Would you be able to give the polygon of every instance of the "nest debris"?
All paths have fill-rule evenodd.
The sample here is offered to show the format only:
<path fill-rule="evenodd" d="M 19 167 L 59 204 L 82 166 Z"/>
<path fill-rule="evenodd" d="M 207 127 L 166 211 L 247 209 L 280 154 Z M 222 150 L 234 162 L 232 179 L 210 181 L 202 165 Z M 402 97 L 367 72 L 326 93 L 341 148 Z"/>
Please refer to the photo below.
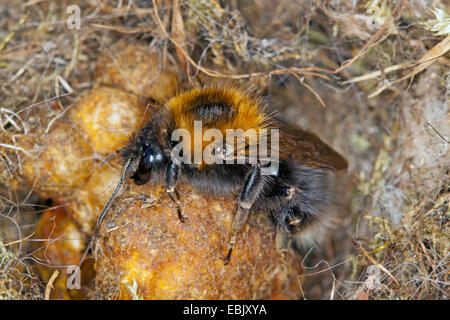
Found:
<path fill-rule="evenodd" d="M 216 1 L 68 1 L 21 1 L 13 0 L 0 7 L 0 39 L 0 151 L 2 167 L 0 174 L 1 189 L 0 244 L 0 298 L 25 299 L 43 298 L 46 285 L 35 273 L 30 238 L 46 203 L 39 195 L 39 186 L 26 182 L 22 165 L 27 158 L 39 162 L 39 153 L 44 147 L 41 133 L 61 120 L 80 96 L 94 85 L 96 62 L 99 56 L 106 53 L 114 61 L 113 45 L 119 41 L 142 44 L 161 50 L 160 62 L 162 67 L 170 62 L 179 64 L 180 74 L 189 85 L 220 81 L 233 81 L 268 97 L 270 103 L 278 106 L 282 115 L 304 127 L 321 133 L 324 139 L 349 157 L 350 171 L 345 182 L 336 228 L 325 245 L 305 257 L 306 279 L 303 289 L 305 298 L 330 299 L 449 299 L 449 152 L 448 99 L 450 91 L 449 52 L 450 48 L 449 15 L 444 1 L 413 0 L 407 1 L 368 0 L 359 2 L 323 1 L 234 1 L 226 5 Z M 67 28 L 67 8 L 76 3 L 82 15 L 80 30 Z M 33 219 L 22 219 L 20 213 L 34 209 Z M 11 232 L 11 220 L 15 221 L 18 230 Z M 22 243 L 20 250 L 7 243 Z"/>

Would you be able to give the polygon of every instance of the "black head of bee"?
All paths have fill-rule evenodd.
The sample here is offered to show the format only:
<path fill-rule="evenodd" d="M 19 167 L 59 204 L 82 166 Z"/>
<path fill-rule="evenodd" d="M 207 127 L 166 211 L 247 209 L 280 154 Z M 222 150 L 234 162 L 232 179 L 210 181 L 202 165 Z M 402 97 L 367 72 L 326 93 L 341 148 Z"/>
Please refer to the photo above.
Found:
<path fill-rule="evenodd" d="M 146 126 L 130 139 L 127 145 L 117 151 L 124 163 L 128 164 L 124 167 L 124 177 L 131 178 L 135 184 L 140 185 L 145 184 L 151 180 L 158 181 L 164 171 L 170 156 L 170 149 L 168 141 L 169 140 L 164 119 L 165 114 L 158 114 L 148 122 Z"/>
<path fill-rule="evenodd" d="M 137 169 L 131 177 L 137 185 L 142 185 L 148 182 L 150 179 L 153 171 L 159 170 L 165 163 L 163 154 L 160 147 L 158 143 L 151 143 L 145 142 L 142 146 L 142 152 L 138 162 Z"/>

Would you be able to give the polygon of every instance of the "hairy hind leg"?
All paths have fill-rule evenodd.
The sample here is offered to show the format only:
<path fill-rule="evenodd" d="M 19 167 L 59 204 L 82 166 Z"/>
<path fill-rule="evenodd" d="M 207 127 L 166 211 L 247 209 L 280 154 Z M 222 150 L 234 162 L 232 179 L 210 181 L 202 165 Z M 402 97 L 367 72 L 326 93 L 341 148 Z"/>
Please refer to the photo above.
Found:
<path fill-rule="evenodd" d="M 253 204 L 258 197 L 262 189 L 263 183 L 263 179 L 261 175 L 261 169 L 259 164 L 254 164 L 252 167 L 252 171 L 249 176 L 242 190 L 238 199 L 238 204 L 237 211 L 233 219 L 231 230 L 231 234 L 228 253 L 225 258 L 225 264 L 228 264 L 230 260 L 232 251 L 235 244 L 237 234 L 247 222 L 250 210 Z"/>

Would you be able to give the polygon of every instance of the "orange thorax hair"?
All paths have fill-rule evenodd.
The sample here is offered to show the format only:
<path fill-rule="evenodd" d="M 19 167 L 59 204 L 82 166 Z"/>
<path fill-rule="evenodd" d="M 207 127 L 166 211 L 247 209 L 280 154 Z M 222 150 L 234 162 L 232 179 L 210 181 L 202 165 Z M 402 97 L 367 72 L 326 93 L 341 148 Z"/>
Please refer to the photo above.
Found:
<path fill-rule="evenodd" d="M 258 134 L 260 129 L 269 129 L 271 126 L 271 118 L 264 106 L 261 106 L 259 100 L 251 97 L 239 89 L 227 87 L 221 88 L 210 87 L 201 89 L 197 88 L 181 94 L 171 99 L 168 103 L 167 107 L 172 116 L 175 125 L 175 129 L 184 129 L 190 132 L 191 138 L 191 143 L 183 145 L 184 151 L 190 150 L 193 155 L 194 143 L 201 143 L 203 151 L 205 147 L 211 143 L 211 141 L 203 141 L 203 133 L 208 129 L 218 129 L 222 134 L 225 142 L 226 136 L 226 131 L 229 129 L 246 131 L 252 128 Z M 194 134 L 194 121 L 202 121 L 202 132 L 201 136 Z M 258 136 L 247 136 L 247 143 L 252 140 L 255 142 Z M 201 142 L 197 140 L 202 138 Z"/>

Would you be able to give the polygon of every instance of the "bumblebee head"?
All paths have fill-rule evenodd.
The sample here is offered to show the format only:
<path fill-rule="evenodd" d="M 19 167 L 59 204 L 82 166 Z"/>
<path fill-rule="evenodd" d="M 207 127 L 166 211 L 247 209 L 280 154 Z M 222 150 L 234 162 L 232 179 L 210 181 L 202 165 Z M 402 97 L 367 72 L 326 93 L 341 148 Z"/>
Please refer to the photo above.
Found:
<path fill-rule="evenodd" d="M 164 168 L 165 158 L 160 145 L 156 139 L 149 139 L 146 132 L 141 131 L 131 139 L 126 147 L 118 151 L 124 163 L 129 163 L 125 171 L 125 176 L 131 178 L 138 185 L 143 185 L 149 181 L 155 171 L 159 171 Z"/>
<path fill-rule="evenodd" d="M 134 173 L 131 177 L 137 185 L 142 185 L 148 182 L 152 175 L 152 171 L 159 170 L 164 163 L 164 156 L 159 145 L 155 143 L 143 143 L 140 156 L 137 162 L 136 160 L 134 161 L 138 164 L 134 167 L 136 168 Z"/>

